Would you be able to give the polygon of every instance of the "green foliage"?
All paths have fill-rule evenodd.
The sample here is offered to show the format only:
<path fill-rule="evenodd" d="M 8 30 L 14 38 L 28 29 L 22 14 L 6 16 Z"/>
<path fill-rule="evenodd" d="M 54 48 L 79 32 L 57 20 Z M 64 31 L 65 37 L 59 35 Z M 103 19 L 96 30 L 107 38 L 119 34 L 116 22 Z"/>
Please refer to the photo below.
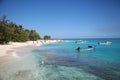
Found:
<path fill-rule="evenodd" d="M 29 35 L 29 39 L 34 41 L 38 39 L 40 39 L 40 37 L 38 33 L 34 30 L 31 30 Z"/>
<path fill-rule="evenodd" d="M 10 20 L 6 20 L 6 16 L 3 16 L 0 20 L 0 42 L 5 43 L 9 42 L 10 41 L 19 42 L 23 42 L 29 40 L 36 40 L 40 39 L 40 37 L 38 33 L 34 30 L 32 30 L 24 29 L 22 25 L 16 25 L 16 24 L 12 22 L 7 22 Z"/>
<path fill-rule="evenodd" d="M 51 38 L 51 36 L 46 35 L 42 38 L 44 38 L 44 40 L 50 40 Z"/>
<path fill-rule="evenodd" d="M 29 40 L 29 34 L 27 32 L 20 30 L 22 31 L 19 31 L 16 33 L 12 35 L 12 41 L 17 42 L 23 42 Z"/>

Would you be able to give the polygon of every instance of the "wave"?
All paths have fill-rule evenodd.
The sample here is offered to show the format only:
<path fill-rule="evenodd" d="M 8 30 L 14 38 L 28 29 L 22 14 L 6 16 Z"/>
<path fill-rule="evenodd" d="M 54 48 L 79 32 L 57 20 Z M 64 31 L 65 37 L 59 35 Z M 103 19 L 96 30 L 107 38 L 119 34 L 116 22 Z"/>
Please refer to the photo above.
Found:
<path fill-rule="evenodd" d="M 19 57 L 16 52 L 12 52 L 12 56 L 16 58 L 20 58 Z"/>

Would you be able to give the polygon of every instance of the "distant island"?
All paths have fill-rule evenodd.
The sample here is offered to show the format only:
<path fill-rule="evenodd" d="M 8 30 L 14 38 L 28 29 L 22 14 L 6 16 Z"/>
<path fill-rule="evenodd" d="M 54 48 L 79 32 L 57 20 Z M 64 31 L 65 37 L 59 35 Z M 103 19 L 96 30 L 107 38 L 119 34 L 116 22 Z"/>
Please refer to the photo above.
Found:
<path fill-rule="evenodd" d="M 39 39 L 42 39 L 38 33 L 38 32 L 35 31 L 37 30 L 33 30 L 25 29 L 22 25 L 18 25 L 13 22 L 10 21 L 6 19 L 6 16 L 2 16 L 2 18 L 0 20 L 0 44 L 5 44 L 11 41 L 14 42 L 20 42 L 31 41 L 35 41 Z M 46 35 L 42 38 L 45 40 L 47 40 L 51 39 L 51 36 Z"/>

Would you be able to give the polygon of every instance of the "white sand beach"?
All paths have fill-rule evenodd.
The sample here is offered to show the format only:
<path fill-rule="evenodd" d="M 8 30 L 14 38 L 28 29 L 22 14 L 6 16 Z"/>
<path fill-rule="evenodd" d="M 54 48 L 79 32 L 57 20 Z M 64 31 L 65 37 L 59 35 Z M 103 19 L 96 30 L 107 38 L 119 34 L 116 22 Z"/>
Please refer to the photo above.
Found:
<path fill-rule="evenodd" d="M 0 45 L 0 58 L 4 56 L 9 56 L 7 55 L 11 56 L 10 55 L 13 57 L 17 57 L 17 56 L 14 52 L 14 50 L 19 49 L 17 48 L 27 47 L 40 46 L 40 45 L 45 44 L 57 42 L 63 41 L 61 40 L 46 40 L 48 41 L 40 40 L 36 40 L 38 41 L 34 41 L 20 42 L 9 42 L 9 44 L 5 45 Z M 10 54 L 10 52 L 11 52 L 11 53 Z M 12 52 L 13 52 L 13 53 L 12 54 Z"/>

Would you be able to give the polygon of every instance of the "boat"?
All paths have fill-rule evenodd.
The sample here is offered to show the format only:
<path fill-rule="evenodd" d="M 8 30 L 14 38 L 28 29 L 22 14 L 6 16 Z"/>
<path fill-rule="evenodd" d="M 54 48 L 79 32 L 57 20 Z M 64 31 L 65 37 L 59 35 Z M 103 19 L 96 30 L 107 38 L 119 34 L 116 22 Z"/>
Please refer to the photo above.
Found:
<path fill-rule="evenodd" d="M 78 40 L 74 42 L 78 44 L 83 44 L 87 42 L 84 40 Z"/>
<path fill-rule="evenodd" d="M 107 41 L 105 42 L 98 42 L 99 45 L 109 45 L 113 42 Z"/>
<path fill-rule="evenodd" d="M 90 46 L 86 47 L 88 48 L 81 48 L 79 47 L 75 50 L 80 51 L 87 51 L 94 50 L 94 47 Z"/>
<path fill-rule="evenodd" d="M 79 51 L 87 51 L 94 50 L 94 48 L 83 48 Z"/>

